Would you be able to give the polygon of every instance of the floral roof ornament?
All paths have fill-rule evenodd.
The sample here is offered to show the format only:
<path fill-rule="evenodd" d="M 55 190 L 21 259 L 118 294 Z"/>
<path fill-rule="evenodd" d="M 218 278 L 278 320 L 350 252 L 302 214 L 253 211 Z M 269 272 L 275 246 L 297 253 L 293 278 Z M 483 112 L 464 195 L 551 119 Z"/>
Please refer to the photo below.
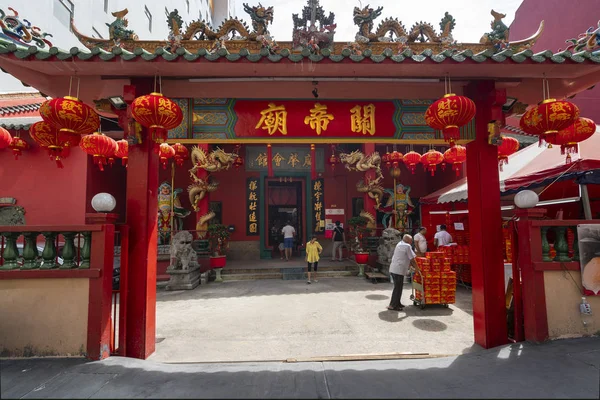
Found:
<path fill-rule="evenodd" d="M 297 14 L 292 14 L 293 24 L 293 36 L 292 49 L 297 50 L 307 49 L 314 54 L 319 54 L 321 49 L 327 48 L 328 50 L 332 50 L 336 25 L 334 21 L 336 16 L 331 11 L 327 17 L 318 0 L 308 0 L 307 5 L 303 8 L 301 17 Z"/>
<path fill-rule="evenodd" d="M 13 15 L 8 15 L 0 8 L 0 29 L 1 27 L 0 37 L 11 41 L 18 44 L 29 45 L 34 45 L 40 48 L 48 48 L 52 47 L 52 43 L 45 38 L 52 37 L 52 35 L 41 31 L 40 27 L 34 26 L 27 20 L 19 18 L 19 13 L 14 9 L 8 6 L 8 10 L 12 12 Z"/>

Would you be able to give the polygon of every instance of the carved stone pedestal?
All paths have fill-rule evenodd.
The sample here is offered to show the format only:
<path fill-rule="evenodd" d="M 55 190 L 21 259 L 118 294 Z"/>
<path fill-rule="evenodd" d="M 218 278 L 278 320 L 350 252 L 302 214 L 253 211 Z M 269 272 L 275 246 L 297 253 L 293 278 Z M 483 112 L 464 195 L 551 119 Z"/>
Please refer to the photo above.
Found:
<path fill-rule="evenodd" d="M 195 264 L 187 270 L 175 269 L 168 268 L 166 272 L 170 275 L 170 279 L 168 283 L 165 288 L 167 290 L 190 290 L 195 288 L 200 285 L 200 279 L 201 275 L 200 270 L 200 265 Z"/>

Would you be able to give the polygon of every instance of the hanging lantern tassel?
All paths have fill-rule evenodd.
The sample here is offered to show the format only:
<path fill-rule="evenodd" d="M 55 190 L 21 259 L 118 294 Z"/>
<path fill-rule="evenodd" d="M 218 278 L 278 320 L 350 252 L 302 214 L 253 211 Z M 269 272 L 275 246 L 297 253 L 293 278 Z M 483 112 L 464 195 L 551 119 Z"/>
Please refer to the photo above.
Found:
<path fill-rule="evenodd" d="M 29 147 L 28 143 L 26 142 L 21 138 L 17 136 L 13 138 L 9 146 L 11 148 L 16 160 L 22 155 L 22 151 L 28 149 Z"/>
<path fill-rule="evenodd" d="M 98 154 L 94 154 L 93 156 L 93 160 L 94 164 L 98 166 L 100 171 L 104 171 L 104 165 L 108 164 L 107 163 L 106 157 L 103 156 Z"/>
<path fill-rule="evenodd" d="M 272 148 L 271 144 L 267 144 L 267 160 L 268 177 L 273 177 L 272 155 Z"/>
<path fill-rule="evenodd" d="M 50 157 L 51 160 L 56 162 L 56 166 L 61 169 L 65 168 L 62 162 L 63 148 L 60 146 L 56 146 L 50 145 L 52 146 L 48 146 L 48 150 Z"/>
<path fill-rule="evenodd" d="M 316 154 L 315 145 L 311 143 L 310 147 L 311 165 L 311 179 L 313 180 L 317 179 L 316 164 Z"/>

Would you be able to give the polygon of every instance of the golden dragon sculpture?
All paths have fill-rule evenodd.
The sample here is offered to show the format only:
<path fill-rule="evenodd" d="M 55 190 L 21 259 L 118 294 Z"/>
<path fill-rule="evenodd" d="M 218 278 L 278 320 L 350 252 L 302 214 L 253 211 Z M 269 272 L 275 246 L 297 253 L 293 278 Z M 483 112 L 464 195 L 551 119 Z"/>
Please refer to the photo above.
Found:
<path fill-rule="evenodd" d="M 375 209 L 379 208 L 384 194 L 384 189 L 380 184 L 383 179 L 383 174 L 381 170 L 381 158 L 378 152 L 374 152 L 367 156 L 360 151 L 356 150 L 350 153 L 340 153 L 340 162 L 350 171 L 356 171 L 365 172 L 371 169 L 375 170 L 376 175 L 375 179 L 370 180 L 368 179 L 359 181 L 356 186 L 357 191 L 363 193 L 367 193 L 369 197 L 375 200 L 376 204 Z"/>

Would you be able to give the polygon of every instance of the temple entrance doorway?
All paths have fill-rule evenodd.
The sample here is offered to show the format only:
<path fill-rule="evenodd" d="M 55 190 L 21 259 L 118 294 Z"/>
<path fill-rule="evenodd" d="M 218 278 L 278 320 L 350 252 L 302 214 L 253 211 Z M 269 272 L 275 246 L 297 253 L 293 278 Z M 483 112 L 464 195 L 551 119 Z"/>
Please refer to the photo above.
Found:
<path fill-rule="evenodd" d="M 305 202 L 305 195 L 304 191 L 305 183 L 303 178 L 276 178 L 267 180 L 266 197 L 266 218 L 268 230 L 265 230 L 267 237 L 266 239 L 267 247 L 272 249 L 273 258 L 280 256 L 279 244 L 283 242 L 282 228 L 289 222 L 296 229 L 296 237 L 294 243 L 293 255 L 298 255 L 300 247 L 306 240 L 305 233 L 305 223 L 306 213 L 304 212 Z"/>

